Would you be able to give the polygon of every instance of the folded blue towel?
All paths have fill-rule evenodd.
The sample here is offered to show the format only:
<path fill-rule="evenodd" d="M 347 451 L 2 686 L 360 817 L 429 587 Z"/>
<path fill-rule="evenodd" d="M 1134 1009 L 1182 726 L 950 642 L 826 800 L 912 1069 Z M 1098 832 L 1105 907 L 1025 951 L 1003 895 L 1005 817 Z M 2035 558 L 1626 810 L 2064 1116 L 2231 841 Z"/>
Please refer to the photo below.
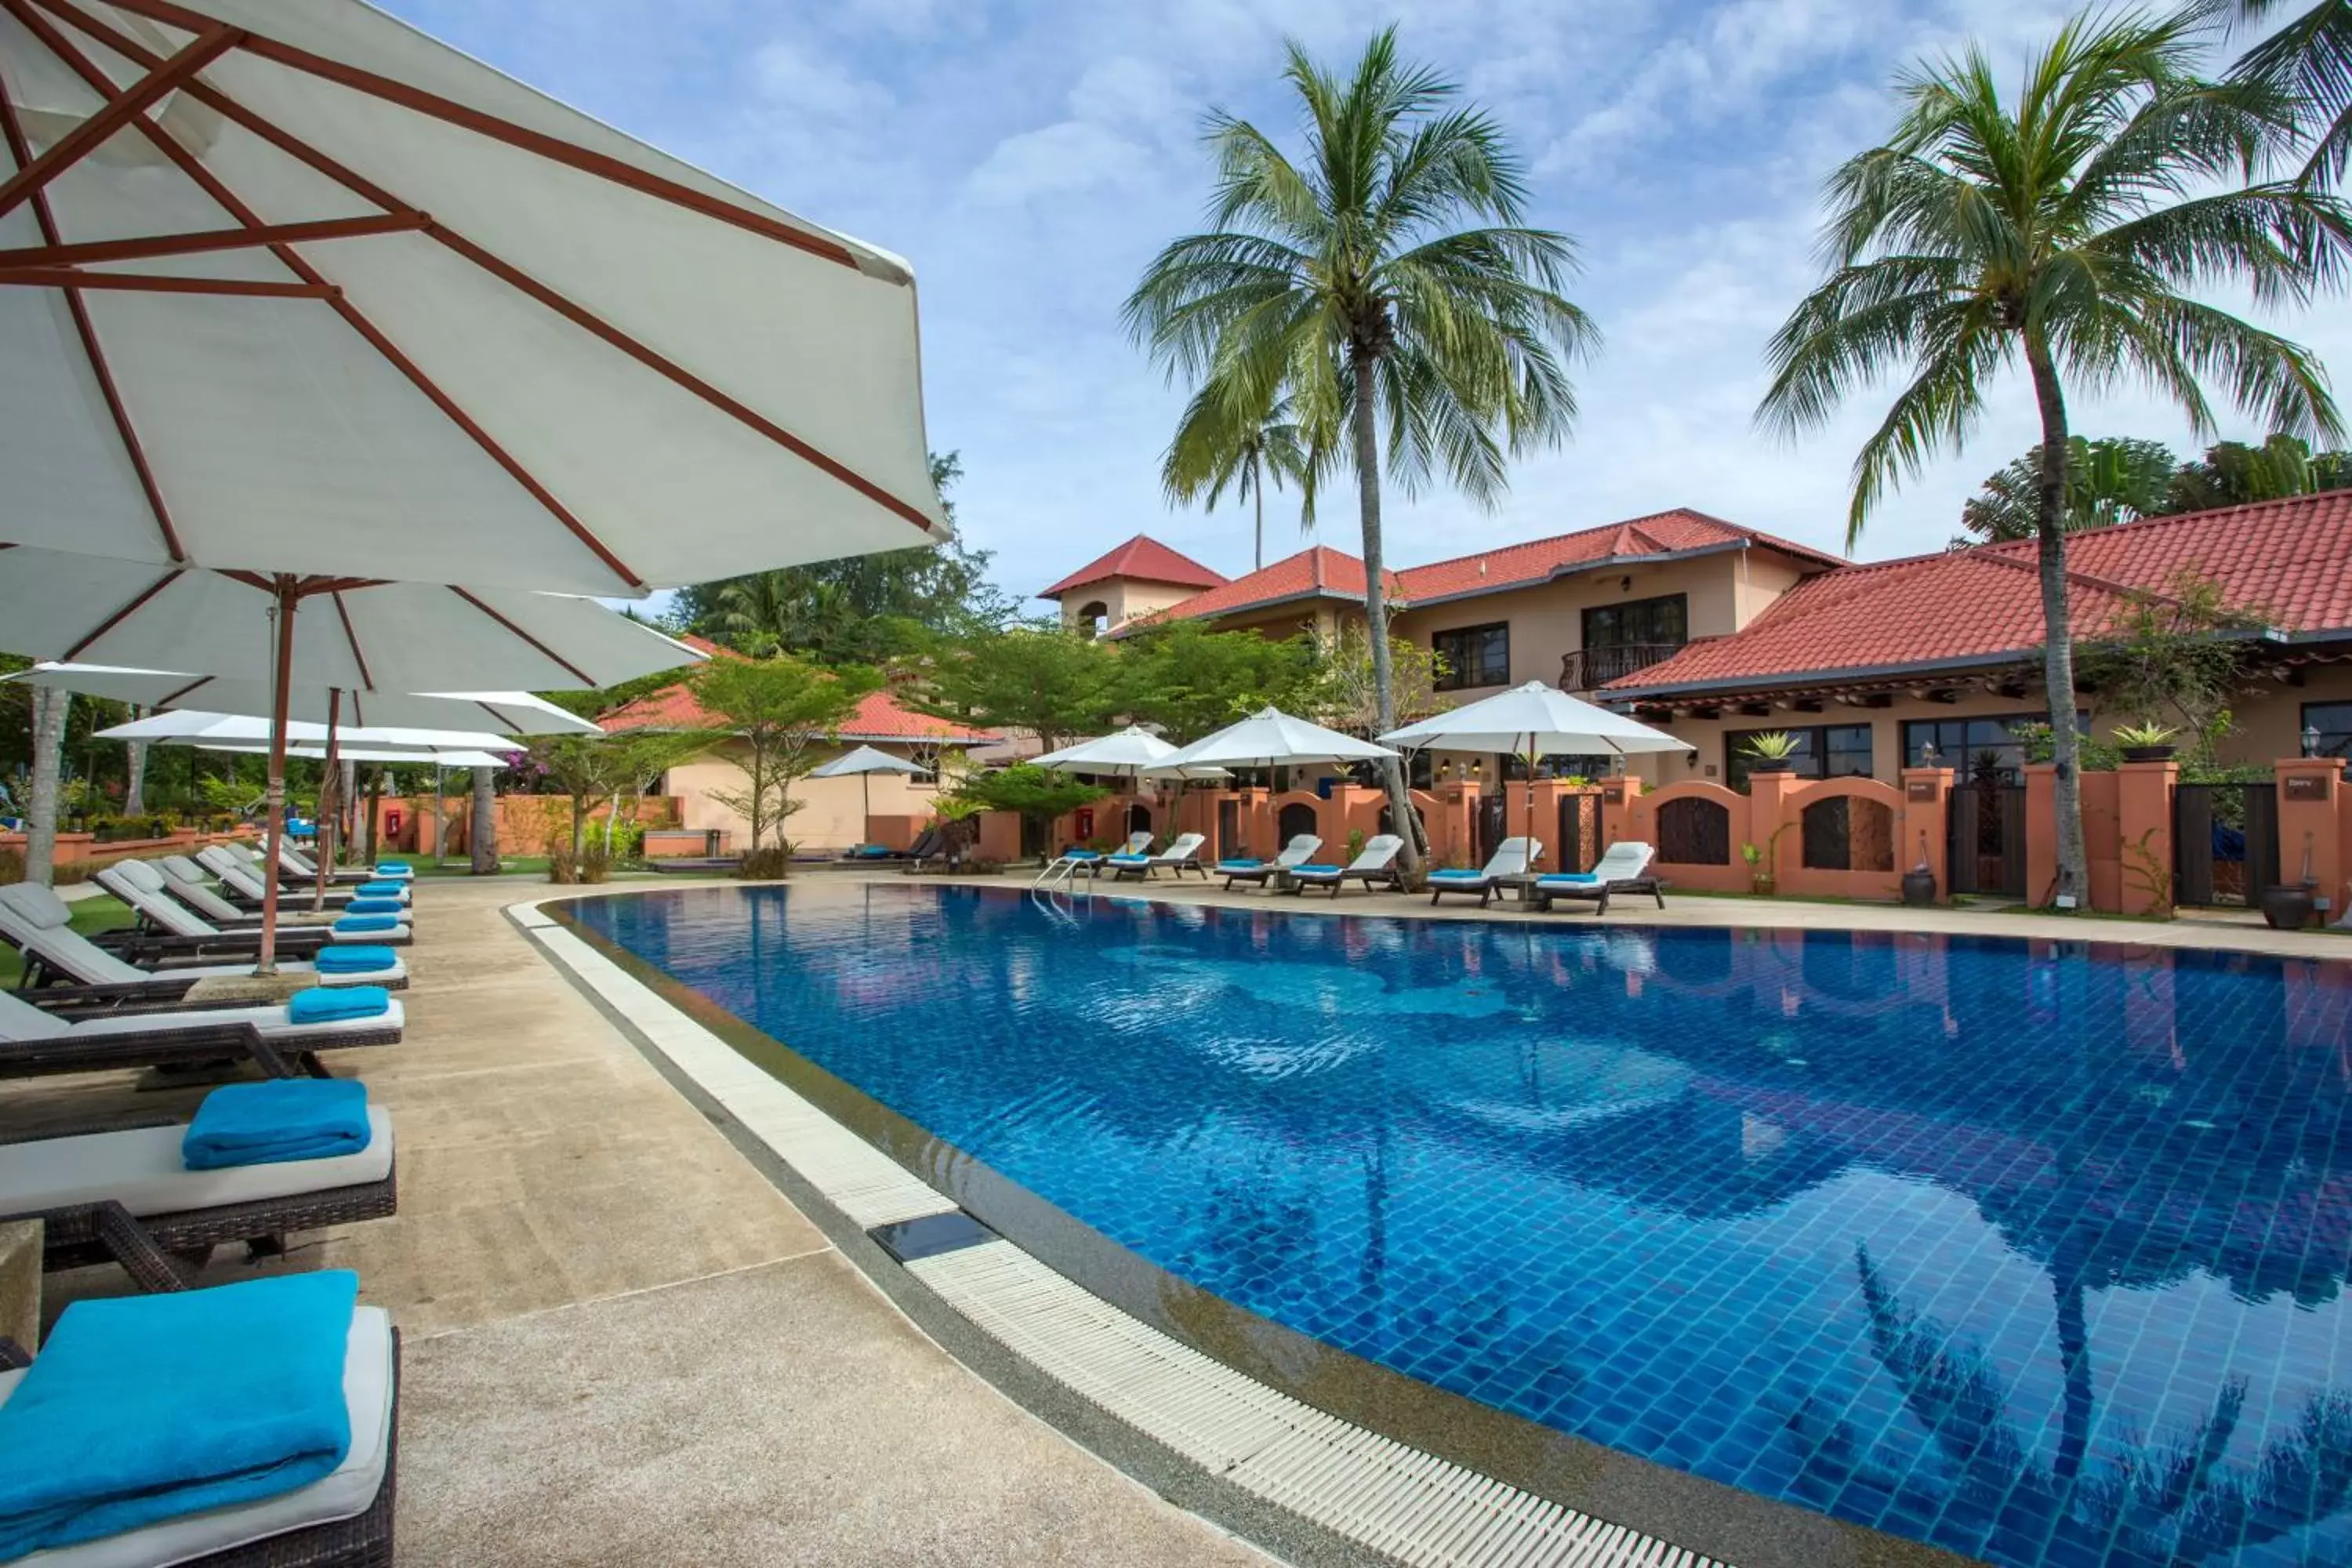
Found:
<path fill-rule="evenodd" d="M 1265 863 L 1255 858 L 1243 858 L 1239 859 L 1222 859 L 1217 862 L 1217 868 L 1222 870 L 1230 869 L 1255 869 L 1259 868 Z"/>
<path fill-rule="evenodd" d="M 334 921 L 332 929 L 338 932 L 364 933 L 384 933 L 395 931 L 401 923 L 396 915 L 364 914 L 344 917 Z"/>
<path fill-rule="evenodd" d="M 1116 853 L 1106 858 L 1109 863 L 1122 865 L 1140 865 L 1149 863 L 1150 858 L 1143 854 Z"/>
<path fill-rule="evenodd" d="M 1060 858 L 1068 860 L 1089 862 L 1104 858 L 1099 852 L 1074 848 L 1065 850 Z"/>
<path fill-rule="evenodd" d="M 289 1019 L 297 1025 L 326 1023 L 382 1016 L 390 1010 L 390 996 L 385 987 L 375 985 L 320 986 L 296 991 L 287 1003 Z"/>
<path fill-rule="evenodd" d="M 355 1079 L 295 1079 L 234 1084 L 212 1090 L 199 1106 L 183 1140 L 183 1163 L 193 1171 L 358 1154 L 372 1141 L 365 1085 Z"/>
<path fill-rule="evenodd" d="M 1600 879 L 1592 873 L 1550 873 L 1538 877 L 1538 885 L 1566 884 L 1580 885 L 1592 885 Z"/>
<path fill-rule="evenodd" d="M 375 863 L 373 868 L 378 876 L 400 876 L 413 873 L 413 868 L 409 863 L 402 861 L 381 861 Z"/>
<path fill-rule="evenodd" d="M 204 1289 L 77 1302 L 66 1309 L 33 1366 L 0 1412 L 0 1559 L 117 1534 L 205 1510 L 249 1503 L 289 1492 L 330 1474 L 349 1453 L 351 1436 L 343 1373 L 356 1299 L 357 1277 L 347 1269 L 297 1273 Z"/>
<path fill-rule="evenodd" d="M 1429 880 L 1462 881 L 1482 881 L 1487 879 L 1484 870 L 1442 869 L 1428 872 Z"/>
<path fill-rule="evenodd" d="M 1344 869 L 1339 866 L 1317 863 L 1306 863 L 1291 868 L 1294 874 L 1330 875 L 1339 873 Z"/>
<path fill-rule="evenodd" d="M 395 899 L 388 898 L 366 897 L 354 899 L 345 905 L 345 916 L 391 915 L 396 917 L 404 911 L 407 907 Z"/>
<path fill-rule="evenodd" d="M 390 947 L 373 944 L 331 943 L 321 948 L 311 960 L 314 968 L 320 973 L 336 974 L 373 973 L 395 967 L 398 962 L 397 956 Z M 338 991 L 366 988 L 337 987 Z M 312 993 L 307 991 L 297 994 L 307 995 Z"/>
<path fill-rule="evenodd" d="M 405 881 L 389 880 L 385 881 L 373 881 L 358 886 L 353 892 L 353 900 L 363 899 L 391 899 L 395 900 L 408 889 Z"/>

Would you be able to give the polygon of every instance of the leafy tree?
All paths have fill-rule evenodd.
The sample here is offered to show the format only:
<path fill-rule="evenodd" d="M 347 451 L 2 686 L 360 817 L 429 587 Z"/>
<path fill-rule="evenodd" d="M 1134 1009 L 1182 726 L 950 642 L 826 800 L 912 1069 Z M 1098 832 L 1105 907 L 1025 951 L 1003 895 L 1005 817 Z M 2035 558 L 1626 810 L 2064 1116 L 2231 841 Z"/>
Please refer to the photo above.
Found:
<path fill-rule="evenodd" d="M 1374 36 L 1347 79 L 1324 71 L 1294 41 L 1284 75 L 1303 110 L 1305 161 L 1295 163 L 1256 126 L 1220 110 L 1208 118 L 1205 135 L 1219 167 L 1208 232 L 1176 239 L 1156 257 L 1124 307 L 1129 328 L 1171 373 L 1195 376 L 1235 409 L 1267 408 L 1286 390 L 1311 452 L 1347 452 L 1356 477 L 1370 622 L 1387 625 L 1381 507 L 1381 426 L 1386 426 L 1388 473 L 1409 496 L 1441 479 L 1490 506 L 1507 487 L 1506 456 L 1563 438 L 1576 409 L 1566 365 L 1598 342 L 1589 319 L 1559 293 L 1573 267 L 1572 243 L 1561 234 L 1524 226 L 1524 171 L 1498 125 L 1434 71 L 1400 61 L 1393 27 Z M 1377 723 L 1395 718 L 1388 642 L 1372 648 Z M 1410 816 L 1405 776 L 1393 759 L 1382 770 L 1397 817 Z"/>
<path fill-rule="evenodd" d="M 2171 450 L 2159 442 L 2132 438 L 2087 439 L 2071 436 L 2065 469 L 2066 496 L 2063 526 L 2068 531 L 2104 527 L 2163 511 L 2177 462 Z M 1962 505 L 1961 523 L 1966 536 L 1954 541 L 1956 545 L 2033 539 L 2040 498 L 2042 450 L 2038 445 L 1987 479 L 1980 493 Z"/>
<path fill-rule="evenodd" d="M 1101 732 L 1119 708 L 1118 651 L 1107 645 L 1056 626 L 1024 626 L 957 639 L 933 638 L 921 661 L 920 679 L 898 693 L 902 703 L 915 710 L 982 727 L 1025 729 L 1038 734 L 1050 751 L 1080 737 Z"/>
<path fill-rule="evenodd" d="M 681 590 L 671 612 L 679 627 L 761 654 L 781 649 L 797 653 L 821 663 L 876 663 L 898 656 L 920 630 L 959 636 L 1001 627 L 1012 618 L 1013 604 L 985 576 L 992 554 L 951 540 L 946 543 L 857 556 L 713 582 Z M 944 492 L 962 472 L 957 453 L 931 458 L 931 476 L 950 521 L 954 511 Z"/>
<path fill-rule="evenodd" d="M 2352 153 L 2352 0 L 2321 0 L 2252 47 L 2231 68 L 2232 79 L 2262 84 L 2301 100 L 2300 141 L 2307 157 L 2299 179 L 2329 189 L 2340 183 Z M 2240 21 L 2258 25 L 2281 7 L 2281 0 L 2235 0 Z"/>
<path fill-rule="evenodd" d="M 1237 500 L 1255 503 L 1254 568 L 1264 566 L 1264 500 L 1267 483 L 1294 485 L 1301 494 L 1301 532 L 1313 531 L 1317 482 L 1328 454 L 1313 451 L 1289 396 L 1276 395 L 1271 403 L 1235 404 L 1236 386 L 1230 378 L 1213 377 L 1189 403 L 1162 465 L 1162 487 L 1172 500 L 1187 503 L 1202 499 L 1206 509 L 1213 509 L 1226 488 L 1234 488 Z"/>
<path fill-rule="evenodd" d="M 1018 763 L 1003 769 L 979 772 L 966 778 L 955 793 L 964 800 L 977 803 L 984 809 L 1017 812 L 1043 835 L 1056 817 L 1104 797 L 1108 792 L 1074 776 L 1031 763 Z"/>
<path fill-rule="evenodd" d="M 2142 723 L 2164 723 L 2185 733 L 2190 763 L 2200 766 L 2213 762 L 2215 747 L 2231 730 L 2227 703 L 2239 684 L 2252 648 L 2247 638 L 2228 634 L 2258 629 L 2268 621 L 2263 612 L 2229 603 L 2221 584 L 2192 570 L 2183 570 L 2159 593 L 2134 593 L 2118 624 L 2095 640 L 2086 639 L 2076 649 L 2077 674 L 2084 688 L 2106 697 Z"/>
<path fill-rule="evenodd" d="M 1269 704 L 1288 709 L 1303 708 L 1318 675 L 1316 650 L 1307 637 L 1273 640 L 1247 631 L 1216 632 L 1190 618 L 1159 623 L 1129 637 L 1117 659 L 1116 705 L 1130 721 L 1154 726 L 1172 743 L 1188 744 Z"/>
<path fill-rule="evenodd" d="M 1307 712 L 1328 727 L 1365 735 L 1381 733 L 1370 636 L 1366 626 L 1342 625 L 1334 637 L 1318 642 L 1316 686 L 1312 696 L 1304 705 Z M 1410 723 L 1434 714 L 1440 708 L 1435 683 L 1446 668 L 1444 660 L 1432 650 L 1391 634 L 1389 639 L 1394 711 L 1398 723 Z"/>
<path fill-rule="evenodd" d="M 2208 448 L 2201 460 L 2182 465 L 2173 478 L 2160 511 L 2181 513 L 2316 493 L 2352 484 L 2352 451 L 2329 451 L 2314 455 L 2305 441 L 2290 435 L 2273 434 L 2260 447 L 2239 442 L 2221 442 Z"/>
<path fill-rule="evenodd" d="M 584 850 L 586 820 L 593 804 L 627 787 L 627 743 L 613 736 L 564 735 L 534 739 L 528 743 L 528 753 L 543 773 L 570 802 L 569 853 L 571 865 L 576 867 Z M 558 868 L 553 879 L 562 882 L 572 879 Z M 558 852 L 551 843 L 548 847 L 551 858 Z"/>
<path fill-rule="evenodd" d="M 2242 184 L 2294 125 L 2292 106 L 2260 83 L 2210 84 L 2193 71 L 2210 30 L 2197 11 L 2155 19 L 2129 11 L 2078 16 L 2030 60 L 2019 96 L 2007 101 L 1981 48 L 1920 65 L 1899 79 L 1908 110 L 1887 143 L 1852 158 L 1828 182 L 1827 277 L 1780 328 L 1768 351 L 1774 379 L 1758 413 L 1761 424 L 1790 437 L 1826 423 L 1852 393 L 1902 365 L 1911 378 L 1855 460 L 1848 541 L 1855 539 L 1886 489 L 1940 449 L 1958 449 L 1977 423 L 1996 372 L 2023 363 L 2040 410 L 2044 463 L 2035 521 L 2047 643 L 2043 679 L 2053 713 L 2075 710 L 2065 566 L 2067 384 L 2099 390 L 2128 376 L 2171 396 L 2200 431 L 2214 426 L 2203 384 L 2213 380 L 2277 429 L 2336 435 L 2341 424 L 2318 364 L 2305 350 L 2195 298 L 2207 285 L 2241 284 L 2267 300 L 2305 300 L 2342 259 L 2346 216 L 2332 199 L 2290 183 Z M 2059 897 L 2088 902 L 2074 727 L 2056 724 Z"/>
<path fill-rule="evenodd" d="M 734 657 L 713 659 L 696 673 L 691 684 L 699 705 L 742 750 L 734 759 L 746 776 L 746 788 L 732 792 L 710 791 L 710 798 L 748 819 L 751 855 L 758 855 L 771 828 L 776 828 L 802 805 L 790 795 L 793 784 L 816 763 L 813 752 L 824 744 L 861 700 L 882 684 L 877 672 L 856 666 L 824 668 L 784 654 L 762 659 Z"/>

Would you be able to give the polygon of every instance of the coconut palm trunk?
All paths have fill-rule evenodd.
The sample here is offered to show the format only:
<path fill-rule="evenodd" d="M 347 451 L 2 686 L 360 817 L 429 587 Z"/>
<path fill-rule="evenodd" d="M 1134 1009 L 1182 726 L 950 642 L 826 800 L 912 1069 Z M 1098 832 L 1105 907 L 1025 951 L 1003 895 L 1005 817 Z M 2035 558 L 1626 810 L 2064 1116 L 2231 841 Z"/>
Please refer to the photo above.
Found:
<path fill-rule="evenodd" d="M 1251 487 L 1255 508 L 1254 538 L 1254 570 L 1262 570 L 1264 565 L 1263 553 L 1264 493 L 1262 456 L 1254 449 L 1249 459 Z"/>
<path fill-rule="evenodd" d="M 1396 729 L 1392 664 L 1389 644 L 1375 396 L 1378 359 L 1377 350 L 1360 345 L 1350 353 L 1355 391 L 1352 416 L 1355 465 L 1357 470 L 1362 558 L 1366 575 L 1365 602 L 1378 734 Z M 1423 838 L 1412 808 L 1402 759 L 1393 755 L 1381 759 L 1381 773 L 1395 829 L 1404 842 L 1400 857 L 1407 872 L 1419 869 Z"/>
<path fill-rule="evenodd" d="M 127 771 L 123 814 L 131 818 L 146 815 L 144 789 L 148 758 L 148 742 L 135 742 L 127 744 Z M 144 710 L 133 705 L 131 710 L 133 720 L 144 716 Z"/>
<path fill-rule="evenodd" d="M 492 875 L 500 870 L 500 854 L 497 828 L 497 812 L 493 771 L 484 766 L 472 769 L 472 812 L 469 834 L 470 870 L 473 875 Z"/>
<path fill-rule="evenodd" d="M 26 880 L 46 885 L 52 881 L 60 805 L 62 763 L 71 697 L 68 692 L 35 688 L 32 691 L 33 742 L 33 770 L 28 801 L 25 876 Z"/>
<path fill-rule="evenodd" d="M 2038 333 L 2028 332 L 2024 348 L 2041 414 L 2044 459 L 2039 488 L 2036 526 L 2040 587 L 2045 630 L 2044 679 L 2053 750 L 2058 874 L 2053 900 L 2061 909 L 2087 907 L 2087 856 L 2081 805 L 2081 777 L 2067 569 L 2066 503 L 2069 456 L 2067 416 L 2054 360 Z"/>

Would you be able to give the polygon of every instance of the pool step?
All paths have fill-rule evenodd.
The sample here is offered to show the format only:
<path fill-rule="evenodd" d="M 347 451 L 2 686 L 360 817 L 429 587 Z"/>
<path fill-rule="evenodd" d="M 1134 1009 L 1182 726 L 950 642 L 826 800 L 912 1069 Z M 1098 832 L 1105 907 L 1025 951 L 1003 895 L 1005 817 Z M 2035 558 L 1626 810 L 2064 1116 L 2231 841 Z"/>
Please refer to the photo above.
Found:
<path fill-rule="evenodd" d="M 1115 1417 L 1253 1493 L 1401 1562 L 1433 1568 L 1727 1568 L 1720 1563 L 1619 1526 L 1612 1525 L 1348 1423 L 1257 1383 L 1097 1298 L 1009 1243 L 997 1241 L 909 1261 L 908 1269 L 984 1331 Z"/>

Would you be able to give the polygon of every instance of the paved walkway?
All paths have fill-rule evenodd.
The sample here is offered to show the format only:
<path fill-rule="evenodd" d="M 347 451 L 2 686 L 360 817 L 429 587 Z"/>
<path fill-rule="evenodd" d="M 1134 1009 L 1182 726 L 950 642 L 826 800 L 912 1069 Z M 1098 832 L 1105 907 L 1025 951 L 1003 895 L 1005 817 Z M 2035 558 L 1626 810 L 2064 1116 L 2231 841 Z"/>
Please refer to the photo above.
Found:
<path fill-rule="evenodd" d="M 1159 1499 L 1011 1403 L 922 1334 L 546 963 L 499 911 L 543 885 L 507 879 L 423 882 L 404 1043 L 336 1059 L 394 1112 L 399 1140 L 400 1214 L 312 1237 L 276 1268 L 353 1267 L 367 1300 L 388 1307 L 405 1337 L 398 1534 L 400 1563 L 495 1568 L 591 1563 L 1252 1564 L 1267 1559 Z M 0 1123 L 104 1113 L 132 1102 L 127 1074 L 0 1084 Z M 121 1288 L 115 1270 L 50 1275 L 51 1302 Z M 192 1095 L 137 1095 L 136 1110 L 178 1110 Z M 252 1269 L 225 1248 L 213 1279 L 250 1278 Z"/>

